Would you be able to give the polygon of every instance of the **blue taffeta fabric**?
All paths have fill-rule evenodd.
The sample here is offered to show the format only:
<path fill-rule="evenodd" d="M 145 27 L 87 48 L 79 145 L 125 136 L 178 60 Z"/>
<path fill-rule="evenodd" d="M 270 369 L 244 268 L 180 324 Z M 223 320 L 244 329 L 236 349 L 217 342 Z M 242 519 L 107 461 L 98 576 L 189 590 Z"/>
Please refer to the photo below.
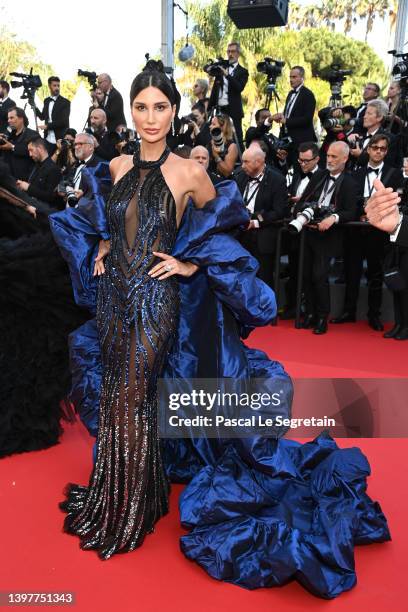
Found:
<path fill-rule="evenodd" d="M 272 436 L 236 439 L 195 439 L 163 440 L 162 448 L 168 475 L 174 481 L 188 483 L 180 497 L 181 522 L 189 531 L 179 542 L 186 557 L 199 563 L 211 576 L 249 589 L 280 585 L 295 579 L 311 592 L 323 598 L 333 598 L 356 585 L 354 545 L 390 540 L 387 523 L 379 505 L 371 500 L 366 493 L 370 464 L 358 448 L 340 449 L 325 431 L 315 440 L 304 445 L 283 438 L 275 432 Z M 169 355 L 163 377 L 176 379 L 195 378 L 282 379 L 288 388 L 285 416 L 290 416 L 291 392 L 290 380 L 280 363 L 271 360 L 261 351 L 249 348 L 242 342 L 256 326 L 266 325 L 277 315 L 274 293 L 256 277 L 258 263 L 234 238 L 237 231 L 248 222 L 248 216 L 235 182 L 225 181 L 217 185 L 217 196 L 200 209 L 189 203 L 183 217 L 173 255 L 179 259 L 196 263 L 200 268 L 191 278 L 179 278 L 180 318 L 177 338 Z M 86 171 L 89 187 L 78 207 L 51 215 L 50 222 L 55 239 L 69 265 L 76 302 L 95 313 L 97 281 L 91 274 L 99 240 L 110 236 L 103 209 L 109 183 L 107 163 Z M 90 320 L 70 336 L 70 350 L 73 381 L 71 398 L 90 433 L 97 436 L 100 381 L 102 374 L 95 320 Z"/>

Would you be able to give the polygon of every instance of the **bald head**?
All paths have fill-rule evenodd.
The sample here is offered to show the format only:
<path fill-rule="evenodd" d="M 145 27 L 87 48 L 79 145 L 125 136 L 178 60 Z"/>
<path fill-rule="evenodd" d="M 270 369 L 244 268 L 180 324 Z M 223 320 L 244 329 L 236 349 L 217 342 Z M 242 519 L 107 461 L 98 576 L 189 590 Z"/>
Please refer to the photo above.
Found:
<path fill-rule="evenodd" d="M 260 148 L 259 144 L 254 142 L 249 148 L 244 151 L 242 158 L 242 168 L 247 175 L 251 177 L 255 177 L 263 171 L 265 164 L 265 152 Z"/>
<path fill-rule="evenodd" d="M 200 145 L 195 147 L 191 150 L 190 157 L 190 159 L 193 159 L 199 163 L 204 166 L 205 169 L 208 169 L 209 163 L 209 153 L 207 149 L 203 146 Z"/>
<path fill-rule="evenodd" d="M 112 80 L 109 74 L 105 73 L 98 74 L 97 83 L 98 88 L 100 88 L 103 93 L 107 93 L 110 89 L 112 85 Z"/>
<path fill-rule="evenodd" d="M 107 117 L 105 111 L 102 109 L 95 109 L 91 111 L 90 120 L 90 124 L 94 132 L 97 133 L 104 131 L 107 121 Z"/>
<path fill-rule="evenodd" d="M 344 171 L 347 162 L 349 157 L 350 149 L 348 145 L 342 141 L 338 141 L 340 142 L 335 142 L 330 145 L 327 152 L 327 168 L 332 175 L 338 174 Z"/>

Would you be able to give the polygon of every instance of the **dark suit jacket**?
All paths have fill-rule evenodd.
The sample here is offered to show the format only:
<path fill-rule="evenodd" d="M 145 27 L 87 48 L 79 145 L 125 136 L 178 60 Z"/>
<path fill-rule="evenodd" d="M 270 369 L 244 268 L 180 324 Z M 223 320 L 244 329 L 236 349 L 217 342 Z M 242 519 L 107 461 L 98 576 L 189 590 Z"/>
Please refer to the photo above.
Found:
<path fill-rule="evenodd" d="M 247 231 L 256 232 L 258 248 L 260 253 L 274 253 L 276 248 L 276 238 L 279 227 L 271 224 L 272 222 L 283 219 L 285 215 L 287 204 L 287 193 L 286 180 L 282 174 L 266 165 L 264 176 L 255 198 L 254 212 L 250 218 L 259 220 L 260 228 Z M 240 171 L 235 178 L 241 193 L 244 194 L 249 178 L 243 171 Z"/>
<path fill-rule="evenodd" d="M 0 133 L 1 133 L 5 134 L 8 126 L 8 113 L 11 109 L 16 107 L 16 104 L 12 99 L 8 98 L 7 99 L 1 106 L 0 109 Z"/>
<path fill-rule="evenodd" d="M 227 75 L 228 87 L 228 99 L 229 113 L 232 118 L 242 118 L 244 115 L 241 94 L 247 83 L 249 75 L 248 70 L 238 64 L 235 68 L 232 75 Z M 217 95 L 218 89 L 215 82 L 211 92 L 209 103 L 209 109 L 213 108 L 218 105 L 218 99 Z"/>
<path fill-rule="evenodd" d="M 316 106 L 316 102 L 314 94 L 306 87 L 302 86 L 297 97 L 289 117 L 281 130 L 281 137 L 286 134 L 290 136 L 294 142 L 295 146 L 304 142 L 317 140 L 313 125 L 313 119 Z M 286 109 L 291 96 L 288 94 L 285 104 Z"/>
<path fill-rule="evenodd" d="M 339 224 L 357 220 L 357 183 L 351 174 L 344 172 L 337 178 L 331 201 L 334 211 L 339 217 Z M 326 170 L 317 173 L 313 176 L 305 190 L 300 200 L 295 207 L 295 214 L 303 208 L 306 202 L 317 202 L 324 187 L 326 180 L 330 173 Z M 331 232 L 335 225 L 327 231 Z"/>
<path fill-rule="evenodd" d="M 14 133 L 12 133 L 9 139 L 10 141 L 15 147 L 14 151 L 6 151 L 4 155 L 4 159 L 8 164 L 12 175 L 17 179 L 27 181 L 30 174 L 34 167 L 34 163 L 29 155 L 27 145 L 29 140 L 35 136 L 39 136 L 37 132 L 29 128 L 25 128 L 18 136 Z"/>
<path fill-rule="evenodd" d="M 100 163 L 107 160 L 100 159 L 95 153 L 85 165 L 85 167 L 96 167 Z M 81 190 L 85 193 L 88 188 L 88 181 L 81 175 L 81 180 L 79 186 L 79 190 Z M 69 176 L 72 180 L 75 176 L 78 166 L 78 164 L 75 164 L 69 171 Z"/>
<path fill-rule="evenodd" d="M 384 164 L 381 176 L 381 180 L 385 187 L 391 187 L 394 191 L 403 186 L 404 180 L 402 172 L 399 168 L 394 168 L 384 163 Z M 367 165 L 359 168 L 352 176 L 356 180 L 358 192 L 358 208 L 357 213 L 359 217 L 364 214 L 363 203 L 365 184 L 367 173 Z"/>
<path fill-rule="evenodd" d="M 397 237 L 396 243 L 399 247 L 400 246 L 408 248 L 408 215 L 404 215 L 400 230 Z"/>
<path fill-rule="evenodd" d="M 36 107 L 36 113 L 39 118 L 47 124 L 47 130 L 45 130 L 44 137 L 47 138 L 48 133 L 50 130 L 54 131 L 57 140 L 62 138 L 66 129 L 69 127 L 70 105 L 70 101 L 62 96 L 58 96 L 54 104 L 51 115 L 51 122 L 48 121 L 48 116 L 49 106 L 52 99 L 51 97 L 47 97 L 44 101 L 43 111 L 41 111 Z"/>
<path fill-rule="evenodd" d="M 123 100 L 121 94 L 113 86 L 109 93 L 107 101 L 105 107 L 103 104 L 100 106 L 105 112 L 107 116 L 107 127 L 108 131 L 114 131 L 118 125 L 126 125 L 126 121 L 123 108 Z"/>
<path fill-rule="evenodd" d="M 296 196 L 297 188 L 298 190 L 299 185 L 303 178 L 300 173 L 294 173 L 292 181 L 289 187 L 289 195 L 292 196 Z M 316 180 L 316 177 L 320 176 L 321 177 L 325 174 L 325 170 L 318 168 L 314 173 L 310 180 L 312 179 Z M 308 186 L 307 184 L 305 190 Z"/>
<path fill-rule="evenodd" d="M 384 162 L 390 166 L 398 168 L 398 167 L 402 166 L 401 152 L 399 146 L 399 139 L 394 135 L 386 131 L 384 128 L 380 127 L 376 134 L 386 134 L 390 140 L 388 152 L 384 160 Z M 366 166 L 369 160 L 366 146 L 362 151 L 361 155 L 357 158 L 350 157 L 356 169 L 361 166 Z M 352 133 L 357 133 L 361 137 L 366 138 L 367 130 L 363 128 L 363 130 L 354 129 Z"/>
<path fill-rule="evenodd" d="M 52 204 L 56 204 L 57 198 L 55 189 L 57 186 L 61 177 L 61 172 L 57 165 L 52 161 L 50 157 L 48 157 L 41 163 L 36 163 L 34 169 L 29 178 L 30 185 L 27 191 L 28 194 L 38 199 Z"/>

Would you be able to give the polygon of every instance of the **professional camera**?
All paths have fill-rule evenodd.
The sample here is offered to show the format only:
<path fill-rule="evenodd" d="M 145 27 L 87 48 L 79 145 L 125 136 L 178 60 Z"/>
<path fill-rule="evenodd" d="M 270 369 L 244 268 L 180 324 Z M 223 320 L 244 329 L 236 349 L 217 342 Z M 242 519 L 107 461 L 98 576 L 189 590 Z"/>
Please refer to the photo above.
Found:
<path fill-rule="evenodd" d="M 63 194 L 67 196 L 67 204 L 71 207 L 75 207 L 78 203 L 78 199 L 75 194 L 75 188 L 73 183 L 70 178 L 63 178 L 58 185 L 57 190 L 58 192 Z"/>
<path fill-rule="evenodd" d="M 267 75 L 269 81 L 274 82 L 278 77 L 282 75 L 282 70 L 286 62 L 278 60 L 275 60 L 269 57 L 265 57 L 263 61 L 257 63 L 257 71 Z"/>
<path fill-rule="evenodd" d="M 220 57 L 215 60 L 208 60 L 207 64 L 203 68 L 204 71 L 211 76 L 216 77 L 223 77 L 222 68 L 227 69 L 229 66 L 229 61 Z"/>
<path fill-rule="evenodd" d="M 124 127 L 121 131 L 116 132 L 117 142 L 116 144 L 121 143 L 126 143 L 122 149 L 121 148 L 121 153 L 126 154 L 133 155 L 136 151 L 137 144 L 136 133 L 134 130 Z"/>
<path fill-rule="evenodd" d="M 96 90 L 97 82 L 97 76 L 96 72 L 92 72 L 83 70 L 82 69 L 78 69 L 77 74 L 79 77 L 83 77 L 87 79 L 92 91 Z"/>
<path fill-rule="evenodd" d="M 281 138 L 274 140 L 273 144 L 273 148 L 275 151 L 280 150 L 289 151 L 293 143 L 293 141 L 291 137 L 290 136 L 286 136 Z"/>
<path fill-rule="evenodd" d="M 11 81 L 10 84 L 12 88 L 16 88 L 23 87 L 24 89 L 21 99 L 28 99 L 31 105 L 34 103 L 34 99 L 35 93 L 42 85 L 41 79 L 39 75 L 32 75 L 33 69 L 32 67 L 29 74 L 15 72 L 11 72 L 10 75 L 21 79 L 20 81 Z"/>
<path fill-rule="evenodd" d="M 388 52 L 397 58 L 401 58 L 403 59 L 395 64 L 392 70 L 392 74 L 395 80 L 397 81 L 408 78 L 408 53 L 402 53 L 398 54 L 395 49 Z"/>
<path fill-rule="evenodd" d="M 61 150 L 66 150 L 73 147 L 73 142 L 70 142 L 72 141 L 66 139 L 62 139 L 61 142 Z"/>
<path fill-rule="evenodd" d="M 361 149 L 361 145 L 364 140 L 364 138 L 363 137 L 359 137 L 354 140 L 347 140 L 347 143 L 350 149 L 353 150 L 357 148 L 358 145 Z"/>
<path fill-rule="evenodd" d="M 301 232 L 304 227 L 312 222 L 314 223 L 318 223 L 324 219 L 332 214 L 327 208 L 320 208 L 317 202 L 307 202 L 302 210 L 298 212 L 296 218 L 289 222 L 287 229 L 290 234 L 295 235 Z"/>
<path fill-rule="evenodd" d="M 5 134 L 0 134 L 0 146 L 6 144 L 8 142 L 9 138 L 9 136 Z"/>
<path fill-rule="evenodd" d="M 356 121 L 355 119 L 348 119 L 344 117 L 331 117 L 322 122 L 322 126 L 327 130 L 332 129 L 339 126 L 350 125 L 348 126 L 352 127 L 355 125 Z"/>
<path fill-rule="evenodd" d="M 194 113 L 190 113 L 189 115 L 181 117 L 180 122 L 181 120 L 181 124 L 188 124 L 196 121 L 196 117 L 195 117 Z"/>
<path fill-rule="evenodd" d="M 225 147 L 222 132 L 220 128 L 219 127 L 215 127 L 210 130 L 210 132 L 212 141 L 214 144 L 214 146 L 220 149 L 220 156 L 222 156 L 225 152 Z"/>
<path fill-rule="evenodd" d="M 330 85 L 331 92 L 330 105 L 332 107 L 338 107 L 342 105 L 342 86 L 346 79 L 346 77 L 352 74 L 352 70 L 341 70 L 339 64 L 332 64 L 329 70 L 322 71 L 319 76 L 324 80 L 328 81 Z"/>

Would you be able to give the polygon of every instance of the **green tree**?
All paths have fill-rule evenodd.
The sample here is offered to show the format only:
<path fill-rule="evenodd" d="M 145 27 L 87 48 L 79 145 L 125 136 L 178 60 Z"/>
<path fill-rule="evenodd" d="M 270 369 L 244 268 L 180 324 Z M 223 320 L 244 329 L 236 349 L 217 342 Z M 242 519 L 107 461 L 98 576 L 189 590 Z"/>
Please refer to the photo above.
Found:
<path fill-rule="evenodd" d="M 277 80 L 276 89 L 282 103 L 289 89 L 289 66 L 302 65 L 306 68 L 307 85 L 314 91 L 317 101 L 317 109 L 327 105 L 330 97 L 330 85 L 320 77 L 333 63 L 340 63 L 343 69 L 353 69 L 353 75 L 346 79 L 343 90 L 346 103 L 353 104 L 360 102 L 363 84 L 368 80 L 378 82 L 382 88 L 387 84 L 388 76 L 387 71 L 382 61 L 366 43 L 351 39 L 340 33 L 334 33 L 326 27 L 305 28 L 300 31 L 282 28 L 267 28 L 238 30 L 226 13 L 227 0 L 214 0 L 211 4 L 196 2 L 188 4 L 188 11 L 194 25 L 190 40 L 195 48 L 195 54 L 192 60 L 186 64 L 178 64 L 184 68 L 182 77 L 178 82 L 183 93 L 192 95 L 192 84 L 197 77 L 203 77 L 203 66 L 207 61 L 221 55 L 225 57 L 226 46 L 229 41 L 237 40 L 241 43 L 242 61 L 249 71 L 250 77 L 243 94 L 246 112 L 243 127 L 250 125 L 255 110 L 264 104 L 266 80 L 265 75 L 257 72 L 256 65 L 267 56 L 285 61 L 282 77 Z M 177 52 L 185 42 L 182 38 L 176 45 Z"/>
<path fill-rule="evenodd" d="M 18 37 L 3 26 L 0 29 L 0 78 L 3 78 L 9 82 L 15 78 L 10 77 L 10 72 L 17 71 L 27 73 L 33 68 L 33 74 L 38 74 L 42 81 L 42 86 L 37 92 L 40 99 L 43 99 L 49 95 L 47 80 L 50 75 L 54 74 L 54 70 L 51 65 L 42 61 L 35 47 L 26 41 L 19 40 Z M 77 77 L 74 81 L 63 81 L 61 85 L 61 93 L 69 99 L 73 98 L 79 86 L 80 81 Z M 18 95 L 23 92 L 21 88 L 17 89 Z"/>

